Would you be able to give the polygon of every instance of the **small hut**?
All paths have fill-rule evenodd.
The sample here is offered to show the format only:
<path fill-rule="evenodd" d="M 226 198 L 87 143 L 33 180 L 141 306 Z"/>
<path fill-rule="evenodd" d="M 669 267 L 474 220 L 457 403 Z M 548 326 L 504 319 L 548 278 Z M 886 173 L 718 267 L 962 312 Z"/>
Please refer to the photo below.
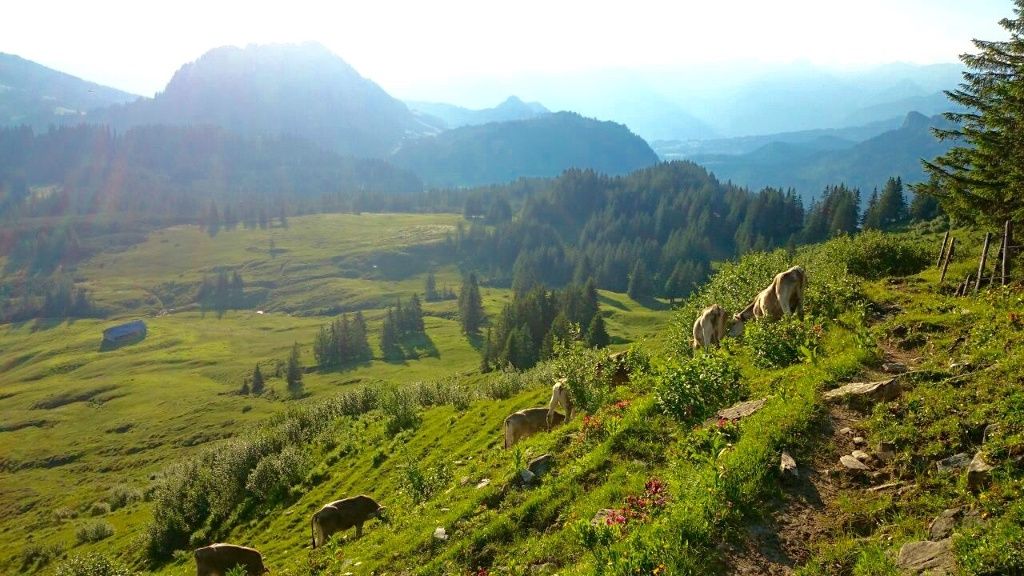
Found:
<path fill-rule="evenodd" d="M 103 333 L 103 345 L 107 347 L 115 347 L 125 343 L 144 339 L 147 332 L 146 324 L 141 319 L 133 321 L 106 329 Z"/>

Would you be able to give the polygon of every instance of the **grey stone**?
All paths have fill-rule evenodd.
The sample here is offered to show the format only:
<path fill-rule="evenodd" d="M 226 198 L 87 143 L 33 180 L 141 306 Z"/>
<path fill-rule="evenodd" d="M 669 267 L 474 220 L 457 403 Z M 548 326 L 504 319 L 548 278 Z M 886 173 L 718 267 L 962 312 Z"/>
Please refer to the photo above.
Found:
<path fill-rule="evenodd" d="M 940 515 L 933 520 L 929 526 L 929 539 L 935 541 L 947 538 L 951 535 L 956 524 L 962 515 L 962 508 L 958 507 L 943 511 Z"/>
<path fill-rule="evenodd" d="M 554 464 L 554 457 L 550 454 L 544 454 L 531 460 L 527 466 L 527 470 L 533 473 L 536 477 L 540 477 L 550 471 Z"/>
<path fill-rule="evenodd" d="M 887 362 L 882 364 L 882 371 L 889 374 L 901 374 L 907 372 L 908 368 L 906 364 L 899 362 Z"/>
<path fill-rule="evenodd" d="M 946 538 L 938 541 L 918 541 L 905 543 L 900 550 L 898 558 L 898 564 L 901 569 L 914 574 L 944 575 L 953 573 L 955 569 L 955 560 L 950 539 Z"/>
<path fill-rule="evenodd" d="M 861 446 L 866 445 L 866 441 L 863 437 L 859 436 L 852 438 L 853 443 L 857 446 Z"/>
<path fill-rule="evenodd" d="M 799 477 L 797 465 L 794 458 L 786 452 L 782 452 L 780 459 L 779 469 L 782 476 L 787 479 L 795 479 Z"/>
<path fill-rule="evenodd" d="M 853 433 L 852 429 L 848 427 L 844 427 L 839 430 L 839 433 L 843 435 L 848 435 Z"/>
<path fill-rule="evenodd" d="M 852 455 L 844 455 L 839 459 L 842 466 L 848 470 L 859 472 L 866 472 L 871 470 L 870 468 Z"/>
<path fill-rule="evenodd" d="M 519 471 L 519 477 L 523 484 L 528 484 L 532 482 L 536 477 L 534 473 L 527 469 L 523 469 Z"/>
<path fill-rule="evenodd" d="M 861 450 L 855 450 L 850 454 L 858 460 L 863 463 L 867 463 L 871 460 L 871 456 L 865 452 Z"/>
<path fill-rule="evenodd" d="M 901 393 L 902 389 L 896 377 L 880 381 L 851 383 L 823 393 L 824 400 L 833 401 L 847 400 L 852 403 L 869 404 L 893 400 Z"/>
<path fill-rule="evenodd" d="M 751 415 L 761 409 L 766 403 L 767 399 L 759 399 L 738 403 L 728 408 L 722 409 L 717 412 L 716 416 L 721 419 L 732 420 L 738 420 Z"/>
<path fill-rule="evenodd" d="M 986 463 L 979 451 L 970 462 L 967 468 L 967 485 L 969 490 L 976 492 L 985 488 L 988 484 L 994 467 Z"/>
<path fill-rule="evenodd" d="M 971 461 L 970 455 L 966 453 L 959 453 L 941 460 L 936 463 L 937 468 L 939 472 L 954 472 L 966 468 Z"/>
<path fill-rule="evenodd" d="M 448 539 L 448 535 L 443 527 L 437 527 L 433 533 L 433 538 L 437 540 L 444 541 Z"/>
<path fill-rule="evenodd" d="M 488 478 L 484 478 L 476 485 L 476 489 L 480 489 L 484 488 L 490 484 L 491 480 Z"/>

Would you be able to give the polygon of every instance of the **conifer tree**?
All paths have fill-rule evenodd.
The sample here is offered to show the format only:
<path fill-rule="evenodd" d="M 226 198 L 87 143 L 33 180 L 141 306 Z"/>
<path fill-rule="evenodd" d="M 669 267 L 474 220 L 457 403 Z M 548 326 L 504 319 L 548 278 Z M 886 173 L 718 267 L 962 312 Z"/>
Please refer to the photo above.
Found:
<path fill-rule="evenodd" d="M 352 322 L 352 330 L 350 339 L 352 348 L 352 358 L 356 361 L 370 360 L 372 357 L 372 352 L 369 345 L 366 322 L 361 311 L 357 311 Z"/>
<path fill-rule="evenodd" d="M 436 284 L 436 279 L 433 271 L 429 271 L 425 279 L 424 288 L 424 298 L 427 302 L 431 302 L 439 300 Z"/>
<path fill-rule="evenodd" d="M 483 308 L 476 275 L 472 273 L 465 277 L 459 294 L 458 305 L 463 332 L 467 334 L 478 334 L 485 320 Z"/>
<path fill-rule="evenodd" d="M 610 342 L 610 338 L 607 332 L 602 316 L 599 314 L 594 316 L 587 333 L 587 342 L 590 347 L 597 348 L 605 348 Z"/>
<path fill-rule="evenodd" d="M 637 260 L 630 274 L 627 292 L 630 298 L 638 301 L 651 295 L 650 284 L 646 268 L 642 260 Z"/>
<path fill-rule="evenodd" d="M 287 385 L 290 395 L 294 398 L 298 398 L 302 396 L 304 391 L 303 384 L 303 380 L 302 367 L 299 360 L 300 349 L 298 343 L 294 343 L 287 363 L 286 374 L 286 379 Z"/>
<path fill-rule="evenodd" d="M 1021 221 L 1024 217 L 1024 142 L 1021 138 L 1021 127 L 1024 122 L 1024 64 L 1024 0 L 1014 0 L 1014 16 L 998 22 L 1009 34 L 1008 40 L 994 41 L 973 40 L 977 52 L 959 56 L 967 69 L 959 88 L 945 93 L 955 103 L 967 109 L 963 112 L 946 112 L 945 117 L 956 124 L 954 128 L 933 130 L 940 139 L 953 139 L 963 143 L 931 161 L 922 162 L 931 180 L 914 187 L 915 193 L 932 195 L 938 199 L 947 213 L 968 222 L 985 222 L 999 224 L 1008 219 Z"/>

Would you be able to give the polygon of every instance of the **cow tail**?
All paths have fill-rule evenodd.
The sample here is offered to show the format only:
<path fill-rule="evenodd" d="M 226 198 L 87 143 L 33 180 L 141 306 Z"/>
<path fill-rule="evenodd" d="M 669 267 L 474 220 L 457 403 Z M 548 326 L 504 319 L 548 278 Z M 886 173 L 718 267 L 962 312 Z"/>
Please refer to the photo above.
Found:
<path fill-rule="evenodd" d="M 316 513 L 311 518 L 311 541 L 312 549 L 316 549 L 315 536 L 315 523 Z"/>

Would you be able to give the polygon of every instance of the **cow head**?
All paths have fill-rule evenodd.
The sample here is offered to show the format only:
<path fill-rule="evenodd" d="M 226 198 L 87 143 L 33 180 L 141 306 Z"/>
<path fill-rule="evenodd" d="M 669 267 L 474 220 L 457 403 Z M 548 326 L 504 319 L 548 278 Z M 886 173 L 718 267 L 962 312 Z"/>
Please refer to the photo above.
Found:
<path fill-rule="evenodd" d="M 379 506 L 377 510 L 371 515 L 375 517 L 383 523 L 388 523 L 389 519 L 387 513 L 387 507 L 383 506 Z"/>
<path fill-rule="evenodd" d="M 728 335 L 731 337 L 739 337 L 743 335 L 745 327 L 745 321 L 740 312 L 732 316 L 731 324 L 728 329 Z"/>

